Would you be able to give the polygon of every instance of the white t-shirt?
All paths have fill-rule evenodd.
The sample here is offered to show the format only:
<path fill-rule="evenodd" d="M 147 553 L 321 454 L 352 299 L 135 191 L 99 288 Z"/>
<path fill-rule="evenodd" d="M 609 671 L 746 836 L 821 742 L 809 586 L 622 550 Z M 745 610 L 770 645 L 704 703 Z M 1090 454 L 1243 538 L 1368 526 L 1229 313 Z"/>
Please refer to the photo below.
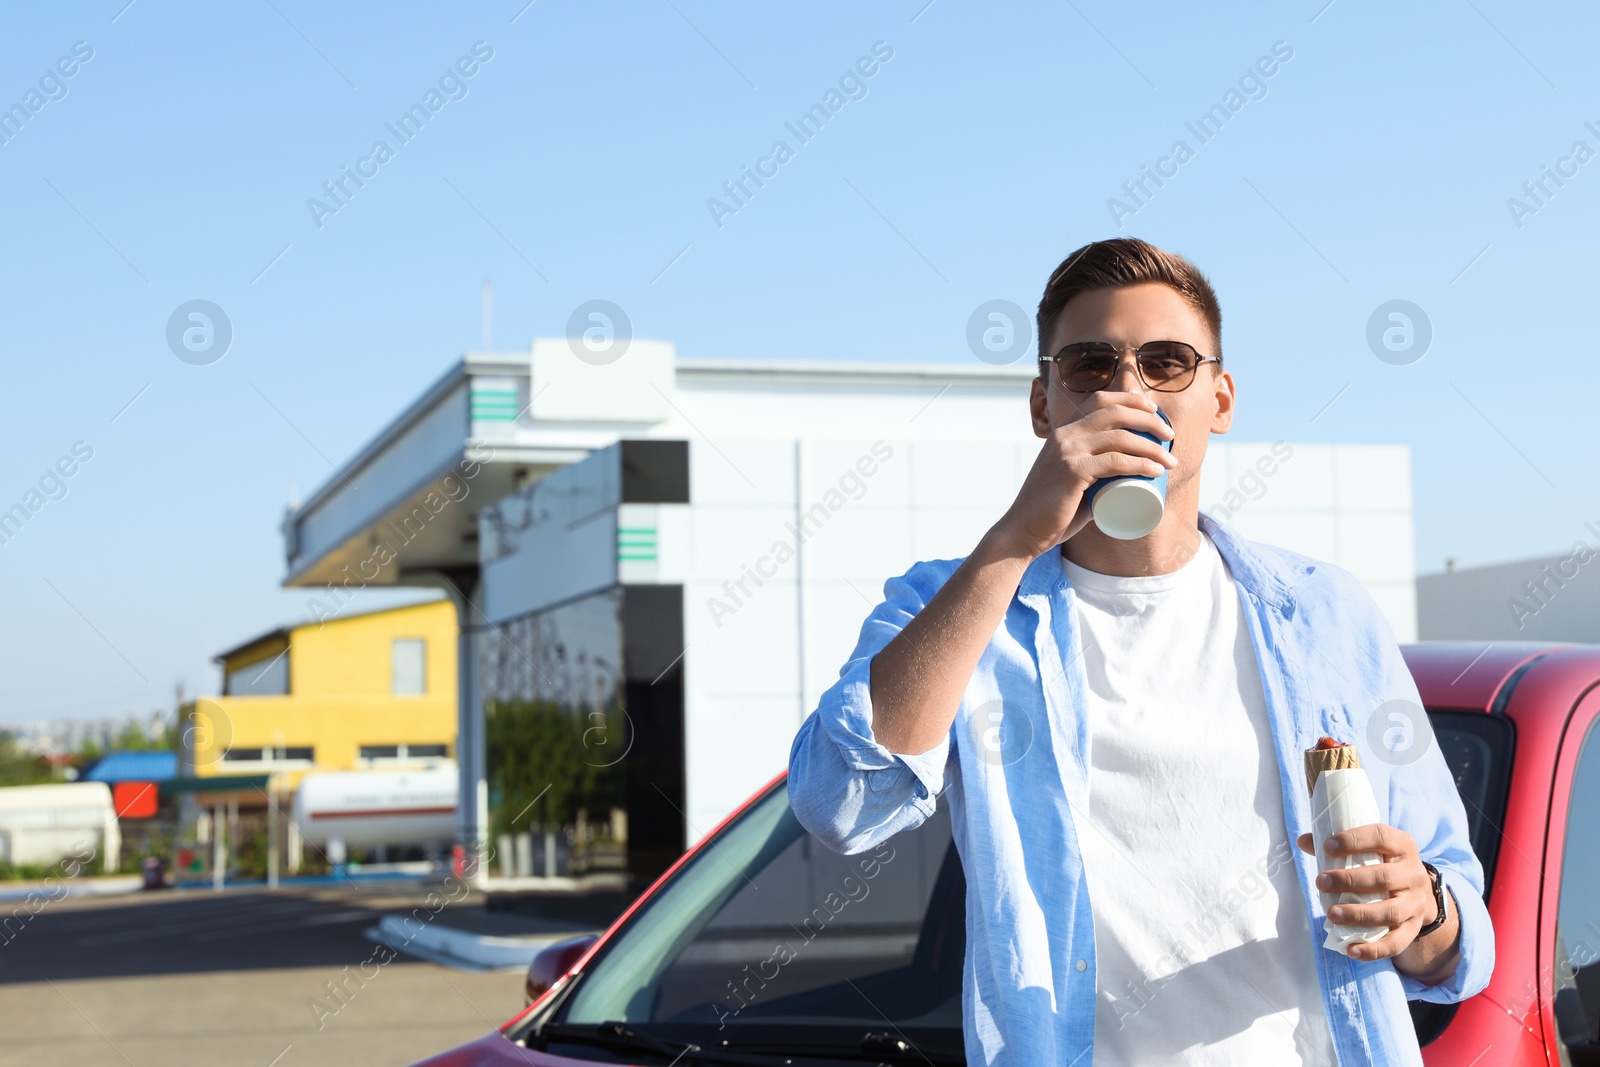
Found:
<path fill-rule="evenodd" d="M 1172 574 L 1125 577 L 1100 574 L 1061 558 L 1074 592 L 1091 727 L 1088 812 L 1075 811 L 1094 921 L 1098 969 L 1094 1065 L 1153 1064 L 1337 1064 L 1291 850 L 1297 847 L 1284 823 L 1279 776 L 1257 662 L 1235 582 L 1210 537 L 1198 530 L 1202 544 L 1194 557 Z"/>

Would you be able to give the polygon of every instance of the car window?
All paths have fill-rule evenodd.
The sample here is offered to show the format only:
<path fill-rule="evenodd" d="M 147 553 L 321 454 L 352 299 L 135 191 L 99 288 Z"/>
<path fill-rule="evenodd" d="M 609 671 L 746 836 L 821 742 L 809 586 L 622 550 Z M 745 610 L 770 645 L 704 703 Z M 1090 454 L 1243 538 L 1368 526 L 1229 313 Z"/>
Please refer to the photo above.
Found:
<path fill-rule="evenodd" d="M 965 884 L 951 839 L 949 816 L 943 805 L 924 824 L 857 855 L 842 855 L 821 844 L 794 819 L 782 782 L 759 799 L 657 893 L 588 966 L 554 1019 L 574 1025 L 619 1022 L 655 1038 L 734 1048 L 778 1044 L 794 1049 L 859 1046 L 865 1032 L 895 1030 L 922 1048 L 961 1052 L 961 970 L 965 947 L 964 922 Z M 592 1059 L 595 1050 L 576 1043 L 559 1048 L 561 1055 Z"/>
<path fill-rule="evenodd" d="M 1509 719 L 1482 713 L 1429 709 L 1428 713 L 1434 735 L 1442 751 L 1466 810 L 1470 843 L 1484 868 L 1485 884 L 1484 898 L 1488 899 L 1501 842 L 1501 832 L 1510 778 L 1514 731 Z"/>
<path fill-rule="evenodd" d="M 1511 721 L 1479 711 L 1465 711 L 1429 708 L 1429 722 L 1462 799 L 1467 818 L 1470 845 L 1483 866 L 1485 882 L 1484 900 L 1488 901 L 1499 854 L 1515 736 Z M 1458 1005 L 1411 1000 L 1408 1005 L 1419 1045 L 1426 1046 L 1442 1034 L 1456 1013 Z"/>
<path fill-rule="evenodd" d="M 1600 1034 L 1600 835 L 1596 835 L 1593 821 L 1600 804 L 1600 720 L 1596 720 L 1587 728 L 1578 759 L 1567 804 L 1567 820 L 1560 879 L 1554 971 L 1555 1011 L 1559 1035 L 1570 1051 L 1595 1054 Z"/>

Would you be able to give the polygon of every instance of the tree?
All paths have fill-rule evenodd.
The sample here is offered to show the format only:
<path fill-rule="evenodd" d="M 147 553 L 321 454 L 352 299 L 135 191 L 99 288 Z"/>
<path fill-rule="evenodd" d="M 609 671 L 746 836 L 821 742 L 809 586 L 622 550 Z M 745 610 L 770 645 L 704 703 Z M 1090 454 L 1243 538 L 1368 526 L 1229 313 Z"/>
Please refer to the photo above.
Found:
<path fill-rule="evenodd" d="M 49 762 L 45 757 L 26 752 L 17 743 L 15 737 L 8 733 L 0 732 L 0 786 L 43 784 L 53 780 L 53 771 Z"/>
<path fill-rule="evenodd" d="M 539 826 L 554 831 L 574 822 L 580 808 L 597 813 L 624 806 L 622 768 L 608 754 L 627 750 L 628 738 L 615 736 L 627 721 L 615 697 L 604 711 L 572 706 L 548 700 L 486 701 L 487 774 L 493 796 L 490 815 L 490 834 L 518 832 Z M 603 746 L 598 745 L 596 731 L 610 729 Z"/>
<path fill-rule="evenodd" d="M 174 748 L 174 732 L 171 724 L 165 724 L 160 734 L 154 736 L 147 734 L 142 725 L 136 720 L 130 720 L 123 728 L 114 746 L 115 750 L 130 751 L 166 750 Z"/>

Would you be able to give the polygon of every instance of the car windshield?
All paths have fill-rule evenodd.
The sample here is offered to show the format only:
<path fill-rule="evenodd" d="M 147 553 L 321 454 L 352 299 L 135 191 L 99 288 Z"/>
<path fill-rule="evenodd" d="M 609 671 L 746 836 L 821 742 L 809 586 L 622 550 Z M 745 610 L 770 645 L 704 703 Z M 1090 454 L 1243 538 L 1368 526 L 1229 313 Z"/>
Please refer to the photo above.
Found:
<path fill-rule="evenodd" d="M 553 1021 L 572 1026 L 619 1023 L 651 1037 L 735 1050 L 827 1048 L 842 1054 L 868 1053 L 900 1039 L 937 1058 L 960 1054 L 965 885 L 944 804 L 920 826 L 858 855 L 840 855 L 818 842 L 795 820 L 781 781 L 763 795 L 656 893 L 587 968 Z M 592 1056 L 594 1051 L 577 1044 L 561 1048 L 562 1055 Z"/>

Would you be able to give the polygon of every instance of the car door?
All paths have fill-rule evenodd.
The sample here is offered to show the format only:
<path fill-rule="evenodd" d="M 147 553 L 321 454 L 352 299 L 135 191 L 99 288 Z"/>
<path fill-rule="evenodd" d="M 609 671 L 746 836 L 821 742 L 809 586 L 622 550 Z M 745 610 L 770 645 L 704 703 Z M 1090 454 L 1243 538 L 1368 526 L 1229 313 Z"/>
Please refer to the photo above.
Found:
<path fill-rule="evenodd" d="M 1576 708 L 1564 733 L 1554 780 L 1550 842 L 1546 862 L 1539 968 L 1540 995 L 1546 1006 L 1542 1014 L 1559 1063 L 1571 1067 L 1600 1067 L 1600 836 L 1596 824 L 1600 810 L 1600 693 L 1591 692 Z"/>

